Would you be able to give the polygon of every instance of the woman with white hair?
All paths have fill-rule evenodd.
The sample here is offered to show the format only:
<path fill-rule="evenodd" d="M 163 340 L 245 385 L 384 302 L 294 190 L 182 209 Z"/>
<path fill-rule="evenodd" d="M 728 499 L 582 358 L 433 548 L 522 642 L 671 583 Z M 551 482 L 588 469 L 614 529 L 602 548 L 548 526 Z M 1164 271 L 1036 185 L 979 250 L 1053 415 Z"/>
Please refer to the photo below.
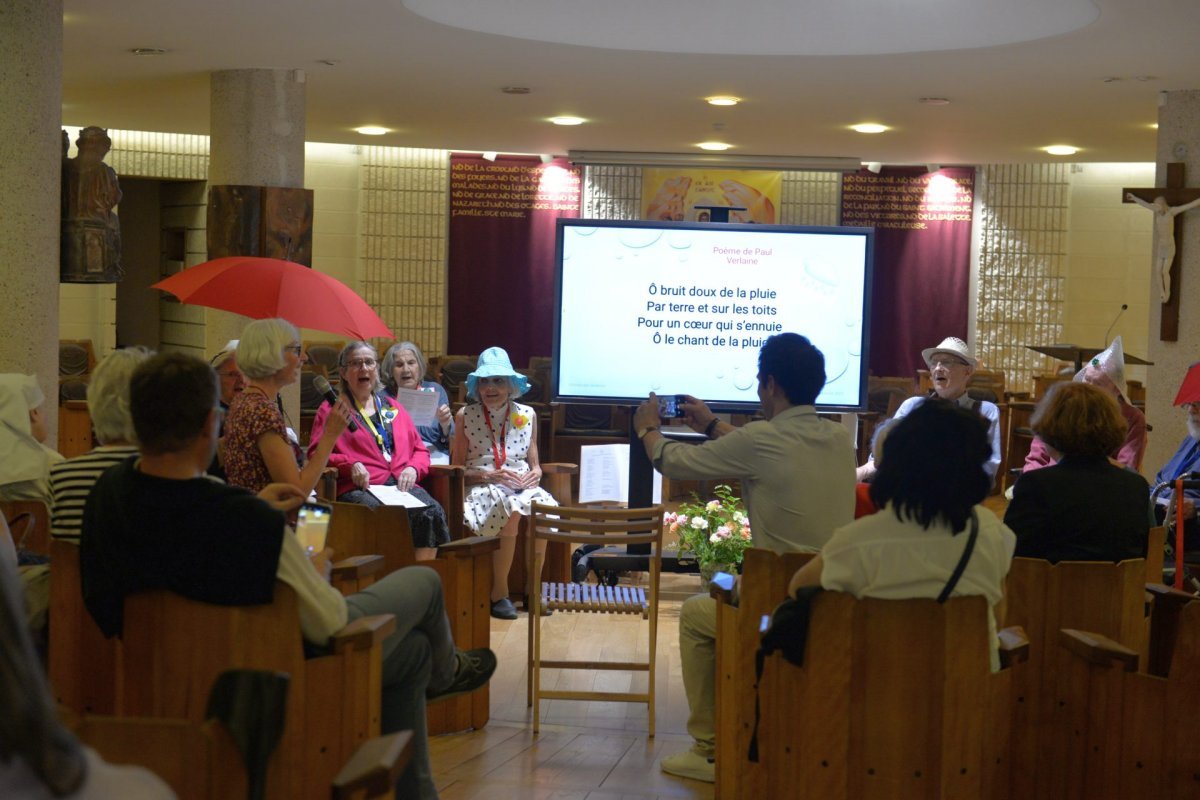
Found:
<path fill-rule="evenodd" d="M 313 491 L 339 437 L 350 419 L 351 411 L 344 399 L 335 406 L 306 462 L 293 426 L 287 426 L 278 398 L 281 389 L 298 381 L 305 358 L 297 329 L 283 318 L 251 321 L 245 328 L 237 347 L 237 364 L 248 381 L 244 390 L 234 397 L 225 426 L 224 464 L 228 483 L 258 492 L 272 482 L 292 484 L 306 495 Z"/>
<path fill-rule="evenodd" d="M 88 453 L 54 464 L 49 472 L 52 495 L 51 512 L 51 533 L 53 537 L 79 543 L 83 512 L 87 498 L 98 477 L 110 467 L 136 455 L 138 451 L 129 406 L 130 380 L 135 368 L 154 354 L 143 346 L 114 351 L 101 360 L 93 372 L 88 384 L 87 393 L 88 408 L 95 437 L 100 444 Z"/>
<path fill-rule="evenodd" d="M 62 460 L 62 456 L 44 445 L 48 433 L 44 418 L 44 394 L 33 375 L 6 373 L 0 375 L 0 501 L 39 500 L 49 504 L 51 497 L 49 481 L 49 471 L 52 464 Z"/>
<path fill-rule="evenodd" d="M 419 346 L 409 341 L 401 341 L 390 347 L 385 354 L 381 368 L 380 377 L 388 394 L 395 399 L 398 388 L 435 393 L 438 397 L 435 415 L 430 424 L 417 426 L 416 430 L 430 454 L 431 464 L 449 464 L 450 445 L 454 434 L 453 417 L 446 391 L 439 383 L 424 380 L 428 362 Z"/>

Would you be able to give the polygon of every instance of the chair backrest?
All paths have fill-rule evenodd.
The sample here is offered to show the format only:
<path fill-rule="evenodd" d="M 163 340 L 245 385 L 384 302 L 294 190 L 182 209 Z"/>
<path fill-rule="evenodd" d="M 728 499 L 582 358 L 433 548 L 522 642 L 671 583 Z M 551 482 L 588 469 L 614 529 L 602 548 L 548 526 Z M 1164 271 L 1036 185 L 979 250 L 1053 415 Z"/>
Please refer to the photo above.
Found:
<path fill-rule="evenodd" d="M 60 340 L 59 347 L 59 377 L 78 376 L 85 376 L 91 373 L 96 363 L 94 348 L 91 340 Z"/>
<path fill-rule="evenodd" d="M 956 597 L 941 605 L 930 599 L 893 600 L 857 599 L 843 593 L 825 592 L 813 600 L 804 667 L 793 666 L 777 654 L 768 658 L 760 684 L 762 716 L 759 731 L 760 759 L 768 777 L 765 798 L 984 797 L 986 701 L 990 683 L 988 607 L 984 597 Z"/>
<path fill-rule="evenodd" d="M 360 555 L 382 555 L 385 560 L 385 574 L 416 563 L 410 524 L 406 509 L 399 506 L 383 506 L 375 509 L 356 503 L 334 502 L 325 545 L 333 549 L 337 559 Z"/>
<path fill-rule="evenodd" d="M 1087 711 L 1066 701 L 1075 688 L 1059 680 L 1066 672 L 1069 655 L 1059 647 L 1060 629 L 1087 630 L 1107 637 L 1139 653 L 1147 651 L 1148 625 L 1145 616 L 1145 559 L 1131 559 L 1116 564 L 1104 562 L 1060 562 L 1055 565 L 1040 559 L 1014 558 L 1006 584 L 1007 613 L 1005 623 L 1024 626 L 1029 640 L 1029 660 L 1014 676 L 1014 690 L 1024 701 L 1013 706 L 1012 797 L 1062 797 L 1066 789 L 1069 738 L 1060 733 Z"/>
<path fill-rule="evenodd" d="M 557 542 L 585 542 L 589 544 L 651 544 L 653 553 L 659 553 L 662 538 L 664 506 L 660 505 L 644 508 L 609 508 L 554 506 L 535 503 L 532 508 L 529 528 L 531 541 L 535 539 Z"/>
<path fill-rule="evenodd" d="M 49 546 L 52 566 L 50 573 L 49 647 L 49 673 L 51 686 L 59 705 L 81 714 L 114 714 L 120 712 L 120 662 L 122 645 L 120 639 L 106 639 L 86 609 L 82 594 L 78 545 L 54 538 Z"/>
<path fill-rule="evenodd" d="M 445 356 L 441 364 L 441 369 L 439 380 L 451 401 L 455 401 L 460 395 L 460 386 L 465 387 L 467 377 L 475 368 L 477 361 L 477 356 Z"/>
<path fill-rule="evenodd" d="M 25 501 L 0 501 L 0 510 L 8 523 L 15 545 L 27 551 L 41 555 L 49 555 L 50 537 L 50 512 L 45 502 L 37 500 Z"/>
<path fill-rule="evenodd" d="M 346 343 L 338 341 L 304 341 L 303 346 L 308 358 L 309 365 L 322 367 L 327 378 L 335 385 L 339 380 L 338 357 Z"/>

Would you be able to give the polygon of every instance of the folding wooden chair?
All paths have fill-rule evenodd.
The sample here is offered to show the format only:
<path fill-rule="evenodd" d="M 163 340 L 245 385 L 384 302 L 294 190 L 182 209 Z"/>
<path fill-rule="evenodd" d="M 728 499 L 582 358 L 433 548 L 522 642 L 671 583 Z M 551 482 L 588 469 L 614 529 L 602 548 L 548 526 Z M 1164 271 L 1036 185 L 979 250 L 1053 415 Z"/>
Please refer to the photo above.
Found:
<path fill-rule="evenodd" d="M 540 699 L 593 700 L 646 703 L 648 708 L 648 734 L 653 738 L 655 731 L 655 677 L 657 618 L 664 508 L 602 509 L 533 505 L 526 550 L 528 572 L 529 624 L 527 702 L 533 706 L 533 733 L 540 732 Z M 648 621 L 648 659 L 644 662 L 552 660 L 542 658 L 541 610 L 543 606 L 557 612 L 587 612 L 631 615 Z M 542 559 L 538 557 L 536 543 L 540 540 L 548 542 L 612 545 L 625 544 L 651 544 L 648 586 L 609 586 L 556 581 L 540 581 Z M 541 669 L 613 670 L 647 672 L 647 690 L 643 692 L 571 691 L 548 690 L 541 687 Z"/>

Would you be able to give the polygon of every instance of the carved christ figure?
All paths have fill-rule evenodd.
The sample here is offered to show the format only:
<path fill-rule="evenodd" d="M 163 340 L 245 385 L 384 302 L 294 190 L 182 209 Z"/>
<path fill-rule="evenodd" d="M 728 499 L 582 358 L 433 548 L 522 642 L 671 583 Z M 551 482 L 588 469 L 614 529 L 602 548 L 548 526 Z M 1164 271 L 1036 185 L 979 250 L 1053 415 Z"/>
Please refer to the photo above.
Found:
<path fill-rule="evenodd" d="M 1163 196 L 1157 196 L 1152 204 L 1131 193 L 1126 193 L 1126 199 L 1152 211 L 1154 215 L 1154 258 L 1161 285 L 1161 303 L 1167 303 L 1170 299 L 1171 266 L 1175 258 L 1176 249 L 1175 238 L 1175 217 L 1200 205 L 1200 198 L 1179 206 L 1171 207 Z"/>

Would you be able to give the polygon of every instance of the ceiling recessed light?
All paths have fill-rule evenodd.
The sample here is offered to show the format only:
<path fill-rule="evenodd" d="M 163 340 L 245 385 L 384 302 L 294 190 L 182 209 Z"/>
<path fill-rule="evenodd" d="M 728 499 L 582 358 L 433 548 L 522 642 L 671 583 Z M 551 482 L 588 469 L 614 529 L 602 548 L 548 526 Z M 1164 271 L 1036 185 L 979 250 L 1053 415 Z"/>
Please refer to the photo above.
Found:
<path fill-rule="evenodd" d="M 951 102 L 948 98 L 940 97 L 923 97 L 919 99 L 920 103 L 928 105 L 936 105 L 938 106 L 947 105 Z"/>
<path fill-rule="evenodd" d="M 517 86 L 506 86 L 501 88 L 502 93 L 514 95 L 523 95 L 528 94 L 532 91 L 529 87 Z"/>
<path fill-rule="evenodd" d="M 1156 130 L 1159 128 L 1159 125 L 1156 121 L 1155 123 L 1151 123 L 1148 127 L 1151 129 Z"/>
<path fill-rule="evenodd" d="M 574 126 L 583 124 L 586 121 L 582 118 L 573 116 L 557 116 L 550 118 L 549 121 L 556 125 L 565 126 Z"/>
<path fill-rule="evenodd" d="M 1061 156 L 1067 156 L 1076 154 L 1079 149 L 1075 147 L 1067 145 L 1053 145 L 1044 148 L 1045 152 L 1052 155 Z"/>
<path fill-rule="evenodd" d="M 390 132 L 390 129 L 379 126 L 363 126 L 353 129 L 358 133 L 363 135 L 376 136 L 383 135 Z"/>
<path fill-rule="evenodd" d="M 701 149 L 709 151 L 724 151 L 729 149 L 733 146 L 727 143 L 712 141 L 705 142 L 702 142 L 697 145 Z"/>
<path fill-rule="evenodd" d="M 149 47 L 137 47 L 129 50 L 130 53 L 137 56 L 157 56 L 167 54 L 169 51 L 165 49 Z"/>
<path fill-rule="evenodd" d="M 890 128 L 884 125 L 876 123 L 863 123 L 851 126 L 851 128 L 857 132 L 867 134 L 878 134 L 886 131 Z"/>
<path fill-rule="evenodd" d="M 716 106 L 732 106 L 737 105 L 741 99 L 733 96 L 713 96 L 706 98 L 706 103 Z"/>

